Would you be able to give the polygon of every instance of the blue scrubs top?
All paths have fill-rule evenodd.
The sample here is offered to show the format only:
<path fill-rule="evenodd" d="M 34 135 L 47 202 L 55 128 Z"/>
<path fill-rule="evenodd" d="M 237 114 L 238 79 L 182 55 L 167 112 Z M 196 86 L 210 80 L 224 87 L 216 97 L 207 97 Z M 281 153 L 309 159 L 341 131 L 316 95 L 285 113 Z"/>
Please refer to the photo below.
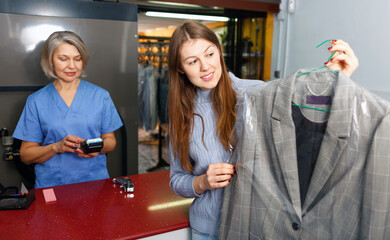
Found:
<path fill-rule="evenodd" d="M 25 141 L 40 143 L 44 146 L 50 144 L 60 141 L 68 135 L 73 135 L 85 139 L 98 138 L 103 134 L 112 132 L 120 128 L 123 124 L 111 98 L 108 91 L 91 83 L 81 80 L 71 105 L 69 108 L 61 97 L 52 83 L 32 94 L 28 98 L 25 106 L 16 128 L 12 137 Z M 109 176 L 106 165 L 106 154 L 100 154 L 96 157 L 90 158 L 84 158 L 78 157 L 76 153 L 65 152 L 56 155 L 44 163 L 35 165 L 35 173 L 36 177 L 35 188 L 39 188 L 108 178 Z"/>

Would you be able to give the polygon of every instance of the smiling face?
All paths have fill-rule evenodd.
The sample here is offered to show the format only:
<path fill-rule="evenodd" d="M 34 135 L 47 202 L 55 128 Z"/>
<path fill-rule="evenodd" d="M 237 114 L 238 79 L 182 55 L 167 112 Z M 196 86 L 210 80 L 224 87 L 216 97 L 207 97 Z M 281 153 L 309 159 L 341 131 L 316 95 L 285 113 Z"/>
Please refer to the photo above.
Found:
<path fill-rule="evenodd" d="M 53 54 L 53 58 L 52 59 L 55 73 L 58 77 L 58 79 L 67 82 L 71 82 L 77 79 L 81 76 L 83 69 L 83 65 L 82 58 L 77 48 L 73 45 L 66 43 L 61 43 L 56 49 Z"/>
<path fill-rule="evenodd" d="M 181 71 L 186 74 L 191 83 L 196 86 L 203 90 L 213 89 L 218 83 L 221 77 L 222 70 L 221 68 L 220 53 L 218 49 L 215 45 L 208 41 L 204 39 L 193 39 L 188 41 L 183 44 L 180 50 L 180 56 Z"/>

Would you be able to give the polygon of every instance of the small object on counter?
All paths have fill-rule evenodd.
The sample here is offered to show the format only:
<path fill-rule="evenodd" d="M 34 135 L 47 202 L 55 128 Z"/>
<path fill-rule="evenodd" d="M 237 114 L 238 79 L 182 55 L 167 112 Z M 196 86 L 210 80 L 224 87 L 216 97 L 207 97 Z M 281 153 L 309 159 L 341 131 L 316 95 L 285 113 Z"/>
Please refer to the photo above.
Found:
<path fill-rule="evenodd" d="M 56 196 L 55 196 L 53 188 L 48 188 L 50 189 L 45 189 L 42 191 L 44 196 L 45 202 L 47 203 L 51 203 L 56 202 Z"/>
<path fill-rule="evenodd" d="M 87 153 L 99 152 L 103 147 L 103 140 L 100 138 L 95 138 L 93 139 L 89 139 L 82 142 L 78 144 L 77 150 L 78 149 L 82 149 L 84 153 L 89 154 Z"/>
<path fill-rule="evenodd" d="M 120 178 L 115 178 L 111 181 L 113 181 L 113 183 L 117 183 L 121 185 L 121 188 L 123 188 L 125 192 L 134 192 L 134 185 L 130 177 L 126 177 L 122 178 L 118 177 Z"/>

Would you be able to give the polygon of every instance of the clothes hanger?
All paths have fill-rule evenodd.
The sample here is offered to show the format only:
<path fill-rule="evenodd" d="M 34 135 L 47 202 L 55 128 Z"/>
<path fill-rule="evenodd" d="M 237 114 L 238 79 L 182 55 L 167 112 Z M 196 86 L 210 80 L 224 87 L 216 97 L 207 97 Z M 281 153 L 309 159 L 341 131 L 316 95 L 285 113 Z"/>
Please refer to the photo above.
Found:
<path fill-rule="evenodd" d="M 307 106 L 295 104 L 296 103 L 292 103 L 293 107 L 294 106 L 305 108 L 316 110 L 330 113 L 330 110 L 328 110 L 317 108 Z"/>
<path fill-rule="evenodd" d="M 303 75 L 305 75 L 309 73 L 317 71 L 321 69 L 326 68 L 332 72 L 337 76 L 339 74 L 328 67 L 326 66 L 322 66 L 300 74 L 297 77 L 297 78 Z M 297 105 L 299 104 L 292 103 L 293 106 L 295 106 L 310 109 L 321 111 L 329 113 L 331 111 L 329 110 L 328 110 L 312 107 L 301 105 Z M 333 41 L 333 39 L 329 39 L 324 41 L 315 47 L 317 48 L 321 46 L 327 42 L 329 42 Z M 330 60 L 330 59 L 339 51 L 334 51 L 328 59 L 329 62 Z"/>
<path fill-rule="evenodd" d="M 326 68 L 332 72 L 337 76 L 339 74 L 328 67 L 326 66 L 322 66 L 317 68 L 316 68 L 306 72 L 299 74 L 297 77 L 313 72 L 321 69 Z M 327 42 L 329 42 L 333 41 L 333 39 L 329 39 L 324 41 L 323 42 L 316 46 L 316 48 L 320 47 L 321 46 Z M 328 59 L 327 62 L 331 61 L 329 60 L 339 51 L 335 51 L 335 53 L 334 51 Z"/>

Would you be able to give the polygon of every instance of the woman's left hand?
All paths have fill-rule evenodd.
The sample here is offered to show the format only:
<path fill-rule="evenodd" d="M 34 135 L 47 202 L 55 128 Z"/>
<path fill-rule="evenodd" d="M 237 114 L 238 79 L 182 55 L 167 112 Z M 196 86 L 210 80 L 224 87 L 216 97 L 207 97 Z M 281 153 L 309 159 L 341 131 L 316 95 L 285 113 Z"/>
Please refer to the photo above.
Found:
<path fill-rule="evenodd" d="M 88 158 L 90 158 L 95 157 L 99 155 L 99 152 L 95 152 L 87 154 L 85 153 L 80 149 L 76 149 L 76 152 L 79 157 Z"/>
<path fill-rule="evenodd" d="M 332 52 L 332 55 L 336 50 L 337 51 L 328 62 L 325 63 L 325 65 L 333 70 L 341 70 L 346 76 L 350 77 L 353 73 L 358 67 L 359 66 L 358 59 L 349 44 L 340 39 L 336 39 L 331 41 L 332 46 L 328 50 Z"/>

